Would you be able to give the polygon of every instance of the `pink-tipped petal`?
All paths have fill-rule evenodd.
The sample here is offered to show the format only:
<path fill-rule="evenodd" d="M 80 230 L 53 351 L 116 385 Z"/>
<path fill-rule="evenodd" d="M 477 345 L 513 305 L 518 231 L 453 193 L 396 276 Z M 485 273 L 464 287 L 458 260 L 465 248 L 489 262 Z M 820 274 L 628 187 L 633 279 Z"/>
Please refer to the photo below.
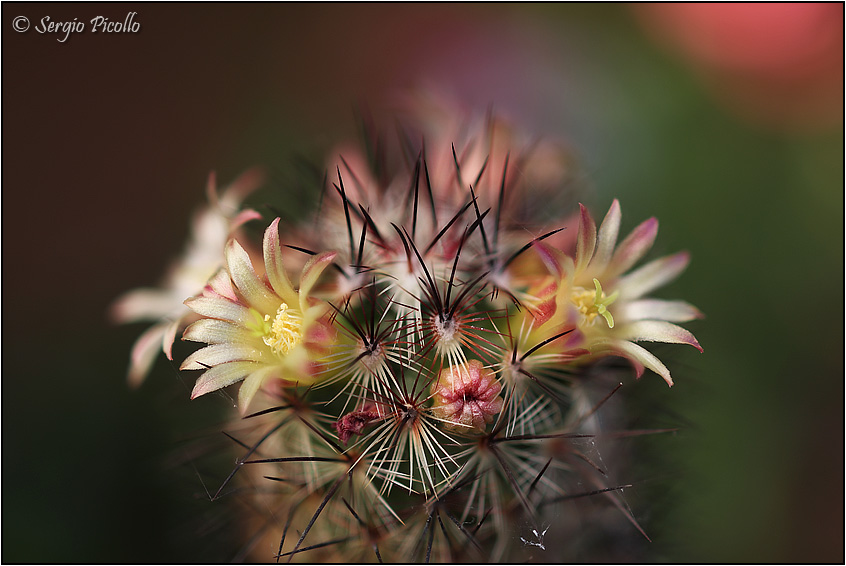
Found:
<path fill-rule="evenodd" d="M 185 305 L 198 314 L 206 317 L 234 322 L 243 325 L 254 320 L 248 308 L 224 299 L 212 297 L 195 297 L 185 301 Z"/>
<path fill-rule="evenodd" d="M 235 285 L 249 304 L 261 312 L 272 313 L 278 309 L 280 302 L 279 298 L 261 281 L 255 272 L 248 254 L 236 240 L 231 240 L 226 249 L 226 260 L 228 271 Z"/>
<path fill-rule="evenodd" d="M 264 171 L 260 168 L 251 168 L 243 173 L 232 182 L 225 190 L 220 198 L 220 206 L 223 208 L 237 208 L 246 196 L 247 196 L 260 186 L 264 182 L 265 176 Z"/>
<path fill-rule="evenodd" d="M 606 350 L 610 353 L 622 356 L 637 364 L 647 368 L 658 374 L 666 381 L 669 386 L 673 387 L 673 381 L 669 371 L 663 363 L 655 356 L 643 347 L 628 341 L 622 340 L 612 340 L 607 343 Z M 639 378 L 642 372 L 638 372 Z"/>
<path fill-rule="evenodd" d="M 262 215 L 258 212 L 252 209 L 245 209 L 238 213 L 235 217 L 230 220 L 230 227 L 229 225 L 230 232 L 236 229 L 245 223 L 252 220 L 258 220 L 262 219 Z"/>
<path fill-rule="evenodd" d="M 276 218 L 266 230 L 264 234 L 263 245 L 263 251 L 267 276 L 270 283 L 277 294 L 287 303 L 291 305 L 297 304 L 297 295 L 283 265 L 281 245 L 279 240 L 278 227 L 280 219 Z"/>
<path fill-rule="evenodd" d="M 217 190 L 216 185 L 216 172 L 211 171 L 207 179 L 206 189 L 206 193 L 207 199 L 210 204 L 213 208 L 219 208 L 219 202 Z"/>
<path fill-rule="evenodd" d="M 619 329 L 619 336 L 625 340 L 638 341 L 647 341 L 668 343 L 687 344 L 692 346 L 702 352 L 702 348 L 692 333 L 681 327 L 666 321 L 648 320 L 643 320 L 629 323 Z"/>
<path fill-rule="evenodd" d="M 176 334 L 182 324 L 182 319 L 178 319 L 168 324 L 162 337 L 162 348 L 168 360 L 173 361 L 172 349 Z"/>
<path fill-rule="evenodd" d="M 224 298 L 232 301 L 237 302 L 238 298 L 235 289 L 232 284 L 231 279 L 225 268 L 221 268 L 216 273 L 209 281 L 203 290 L 202 295 L 206 297 L 211 297 Z"/>
<path fill-rule="evenodd" d="M 162 337 L 166 330 L 168 323 L 164 322 L 155 325 L 146 330 L 136 341 L 132 348 L 130 360 L 130 365 L 127 378 L 130 386 L 136 389 L 144 381 L 150 370 L 161 347 L 161 343 Z"/>
<path fill-rule="evenodd" d="M 300 295 L 301 307 L 305 311 L 306 305 L 302 304 L 308 296 L 312 288 L 317 282 L 320 276 L 327 267 L 331 265 L 337 255 L 337 252 L 326 252 L 311 258 L 303 268 L 299 291 Z"/>
<path fill-rule="evenodd" d="M 679 253 L 654 260 L 646 264 L 634 271 L 620 278 L 617 287 L 620 291 L 622 297 L 630 300 L 638 298 L 666 284 L 675 279 L 682 273 L 689 263 L 690 257 L 688 252 L 679 252 Z"/>
<path fill-rule="evenodd" d="M 596 243 L 596 228 L 595 223 L 586 208 L 580 203 L 579 233 L 577 239 L 575 266 L 576 272 L 582 272 L 588 265 L 593 257 Z"/>
<path fill-rule="evenodd" d="M 317 320 L 313 324 L 309 324 L 307 329 L 303 337 L 303 341 L 310 346 L 319 347 L 333 342 L 336 335 L 335 327 L 324 321 Z"/>
<path fill-rule="evenodd" d="M 615 309 L 615 316 L 622 321 L 651 320 L 662 320 L 670 322 L 686 322 L 705 317 L 696 307 L 683 301 L 671 301 L 656 299 L 641 299 L 624 303 Z"/>
<path fill-rule="evenodd" d="M 184 360 L 180 367 L 180 370 L 197 370 L 206 369 L 210 367 L 237 361 L 250 361 L 257 362 L 262 360 L 264 352 L 248 344 L 238 344 L 224 343 L 222 344 L 216 344 L 205 347 L 193 353 Z"/>
<path fill-rule="evenodd" d="M 658 220 L 654 217 L 645 221 L 636 227 L 623 241 L 617 248 L 611 259 L 605 276 L 608 278 L 615 277 L 626 272 L 629 269 L 647 253 L 652 246 L 657 235 L 658 227 Z"/>
<path fill-rule="evenodd" d="M 614 199 L 599 229 L 597 241 L 596 251 L 590 265 L 593 269 L 595 273 L 601 273 L 606 267 L 611 258 L 617 241 L 619 229 L 621 221 L 621 210 L 618 200 Z"/>
<path fill-rule="evenodd" d="M 529 310 L 534 319 L 534 326 L 538 327 L 544 324 L 552 318 L 557 311 L 557 301 L 554 295 L 552 297 L 540 303 Z"/>
<path fill-rule="evenodd" d="M 572 275 L 574 271 L 574 264 L 572 259 L 562 251 L 539 241 L 534 241 L 533 246 L 539 256 L 556 280 L 560 280 Z"/>
<path fill-rule="evenodd" d="M 236 361 L 211 368 L 201 375 L 195 384 L 190 398 L 193 399 L 240 381 L 260 367 L 256 362 L 240 361 Z"/>

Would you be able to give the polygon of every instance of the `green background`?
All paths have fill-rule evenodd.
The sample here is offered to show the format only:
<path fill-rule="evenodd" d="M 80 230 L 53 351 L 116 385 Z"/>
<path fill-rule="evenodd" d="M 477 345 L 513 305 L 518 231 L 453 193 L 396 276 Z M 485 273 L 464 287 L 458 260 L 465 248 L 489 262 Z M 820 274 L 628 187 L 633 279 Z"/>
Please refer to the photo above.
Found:
<path fill-rule="evenodd" d="M 320 151 L 355 132 L 353 107 L 361 101 L 376 107 L 394 87 L 426 85 L 447 90 L 470 107 L 493 107 L 531 132 L 566 140 L 579 159 L 586 203 L 601 217 L 613 198 L 621 198 L 624 232 L 652 214 L 661 221 L 656 254 L 688 249 L 694 258 L 684 276 L 658 295 L 689 300 L 708 316 L 690 325 L 706 352 L 662 347 L 677 384 L 671 391 L 654 375 L 624 387 L 679 415 L 687 425 L 662 448 L 672 453 L 660 505 L 634 510 L 653 539 L 649 560 L 693 562 L 840 562 L 844 561 L 843 188 L 843 114 L 804 127 L 750 119 L 723 102 L 685 56 L 651 39 L 630 5 L 292 5 L 2 4 L 3 38 L 2 350 L 3 562 L 228 561 L 216 552 L 226 537 L 206 538 L 208 506 L 195 473 L 175 447 L 193 434 L 211 434 L 218 404 L 187 401 L 191 384 L 162 359 L 140 391 L 128 390 L 124 377 L 129 348 L 144 326 L 112 327 L 106 317 L 108 305 L 127 288 L 153 285 L 182 248 L 191 211 L 202 202 L 205 179 L 211 169 L 225 182 L 254 164 L 270 170 L 269 192 L 285 190 L 295 153 L 319 162 Z M 88 21 L 99 14 L 120 22 L 131 11 L 142 27 L 138 34 L 74 34 L 63 44 L 55 35 L 12 32 L 13 18 Z M 842 44 L 837 68 L 842 98 Z"/>

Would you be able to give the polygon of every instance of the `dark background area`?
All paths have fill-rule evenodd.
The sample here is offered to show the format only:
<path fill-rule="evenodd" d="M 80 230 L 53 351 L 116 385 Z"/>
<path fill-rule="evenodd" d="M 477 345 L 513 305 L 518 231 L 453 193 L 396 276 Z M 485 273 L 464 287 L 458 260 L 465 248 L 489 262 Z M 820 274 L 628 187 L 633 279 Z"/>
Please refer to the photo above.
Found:
<path fill-rule="evenodd" d="M 364 102 L 377 108 L 395 88 L 422 85 L 445 90 L 470 107 L 494 108 L 532 132 L 566 140 L 579 158 L 594 215 L 602 216 L 613 198 L 621 198 L 624 232 L 652 214 L 661 219 L 658 253 L 689 249 L 694 259 L 685 275 L 659 296 L 686 299 L 708 315 L 691 326 L 706 353 L 666 349 L 677 385 L 669 390 L 655 376 L 627 386 L 682 415 L 691 425 L 667 442 L 673 452 L 672 489 L 658 510 L 634 509 L 653 539 L 652 561 L 842 562 L 844 558 L 843 187 L 843 7 L 838 3 L 789 14 L 781 8 L 758 4 L 757 13 L 686 13 L 626 5 L 52 4 L 2 4 L 3 123 L 2 191 L 2 350 L 3 562 L 171 562 L 230 559 L 213 551 L 222 541 L 202 537 L 209 504 L 190 469 L 172 464 L 177 443 L 216 418 L 212 405 L 188 402 L 188 386 L 163 358 L 142 388 L 131 392 L 124 379 L 130 346 L 144 326 L 112 327 L 106 315 L 110 302 L 129 288 L 154 285 L 184 244 L 191 212 L 202 203 L 205 178 L 214 169 L 224 183 L 255 164 L 270 170 L 268 189 L 284 194 L 286 173 L 296 152 L 321 163 L 320 151 L 355 133 L 354 105 Z M 134 11 L 139 33 L 74 33 L 65 43 L 33 29 L 41 19 L 87 22 L 97 14 L 121 22 Z M 31 29 L 17 34 L 12 21 L 27 16 Z"/>

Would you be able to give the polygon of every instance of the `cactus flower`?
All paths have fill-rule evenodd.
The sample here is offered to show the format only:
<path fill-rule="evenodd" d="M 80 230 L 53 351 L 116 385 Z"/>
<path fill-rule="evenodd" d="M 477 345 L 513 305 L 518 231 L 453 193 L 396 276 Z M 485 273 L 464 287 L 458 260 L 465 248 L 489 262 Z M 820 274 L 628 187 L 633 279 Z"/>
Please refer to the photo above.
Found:
<path fill-rule="evenodd" d="M 617 239 L 621 218 L 620 205 L 615 198 L 597 233 L 596 224 L 585 207 L 581 205 L 575 257 L 571 258 L 563 252 L 541 242 L 534 244 L 556 280 L 555 295 L 546 302 L 546 310 L 554 312 L 549 323 L 576 326 L 584 338 L 583 346 L 594 357 L 605 355 L 619 355 L 631 361 L 640 377 L 646 367 L 658 374 L 672 387 L 673 382 L 670 372 L 658 358 L 637 343 L 642 341 L 688 344 L 702 351 L 701 346 L 691 332 L 673 323 L 687 322 L 702 316 L 699 310 L 686 302 L 655 299 L 646 297 L 648 293 L 673 280 L 685 269 L 689 261 L 689 253 L 681 252 L 654 260 L 636 269 L 629 271 L 651 248 L 657 234 L 658 222 L 654 217 L 642 222 L 617 246 Z"/>
<path fill-rule="evenodd" d="M 185 304 L 202 318 L 189 326 L 182 339 L 210 344 L 188 356 L 180 368 L 184 370 L 206 370 L 198 379 L 192 392 L 192 399 L 244 380 L 239 392 L 238 404 L 242 414 L 246 411 L 253 397 L 267 379 L 281 379 L 292 383 L 313 381 L 319 372 L 318 358 L 331 340 L 332 333 L 324 318 L 329 306 L 308 296 L 323 271 L 335 258 L 335 252 L 324 253 L 314 257 L 304 266 L 298 290 L 294 288 L 282 264 L 277 217 L 265 232 L 263 249 L 266 278 L 259 277 L 243 247 L 234 239 L 227 245 L 225 255 L 226 269 L 212 280 L 201 295 L 187 300 Z"/>

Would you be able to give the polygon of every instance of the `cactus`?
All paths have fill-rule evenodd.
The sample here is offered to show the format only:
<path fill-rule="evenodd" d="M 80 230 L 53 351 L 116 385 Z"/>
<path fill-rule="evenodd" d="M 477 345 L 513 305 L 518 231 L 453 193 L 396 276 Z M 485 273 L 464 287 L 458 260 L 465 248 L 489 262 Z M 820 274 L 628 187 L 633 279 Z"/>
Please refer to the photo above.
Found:
<path fill-rule="evenodd" d="M 629 485 L 612 482 L 597 448 L 603 439 L 620 433 L 602 428 L 598 415 L 604 403 L 618 390 L 621 371 L 605 359 L 628 359 L 640 378 L 646 368 L 673 384 L 668 368 L 638 342 L 686 343 L 702 350 L 691 333 L 677 325 L 702 315 L 685 302 L 645 298 L 646 294 L 680 274 L 689 260 L 686 252 L 658 259 L 632 270 L 656 239 L 657 221 L 649 218 L 617 246 L 621 212 L 616 199 L 599 228 L 583 205 L 575 227 L 562 212 L 567 155 L 551 142 L 525 143 L 502 121 L 488 115 L 482 123 L 459 129 L 448 113 L 425 116 L 410 132 L 402 127 L 394 143 L 371 137 L 362 149 L 345 149 L 329 167 L 319 207 L 308 224 L 269 223 L 259 252 L 233 238 L 222 251 L 222 268 L 186 303 L 197 319 L 184 331 L 183 340 L 206 344 L 183 360 L 182 371 L 200 371 L 191 398 L 238 386 L 239 432 L 228 435 L 237 443 L 238 461 L 216 495 L 236 486 L 254 512 L 240 523 L 249 557 L 261 561 L 514 561 L 561 546 L 567 538 L 566 504 L 587 495 L 605 499 L 642 532 L 620 494 Z"/>

